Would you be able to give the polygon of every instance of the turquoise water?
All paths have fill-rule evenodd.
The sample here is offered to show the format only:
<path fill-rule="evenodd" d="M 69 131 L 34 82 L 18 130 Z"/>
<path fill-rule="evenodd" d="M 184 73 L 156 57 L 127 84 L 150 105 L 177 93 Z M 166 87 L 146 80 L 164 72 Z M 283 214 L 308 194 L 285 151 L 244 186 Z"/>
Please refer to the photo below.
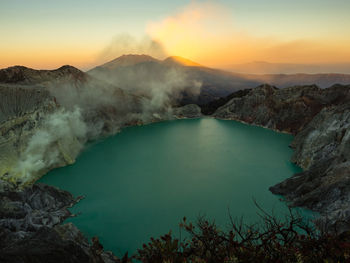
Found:
<path fill-rule="evenodd" d="M 278 215 L 287 212 L 285 204 L 269 192 L 267 188 L 301 170 L 290 162 L 292 151 L 288 146 L 294 137 L 258 127 L 250 126 L 233 121 L 225 121 L 207 118 L 202 119 L 170 121 L 143 126 L 126 128 L 120 133 L 101 142 L 88 146 L 73 165 L 51 171 L 40 181 L 72 192 L 75 196 L 82 195 L 87 197 L 71 209 L 75 213 L 82 213 L 77 217 L 68 220 L 74 223 L 88 236 L 98 235 L 106 249 L 111 250 L 119 255 L 127 251 L 133 252 L 152 236 L 156 237 L 171 230 L 178 235 L 178 224 L 183 217 L 194 219 L 199 215 L 204 215 L 216 221 L 223 229 L 228 223 L 228 208 L 233 217 L 245 216 L 248 221 L 258 221 L 257 210 L 253 202 L 253 197 L 268 211 L 274 210 Z"/>

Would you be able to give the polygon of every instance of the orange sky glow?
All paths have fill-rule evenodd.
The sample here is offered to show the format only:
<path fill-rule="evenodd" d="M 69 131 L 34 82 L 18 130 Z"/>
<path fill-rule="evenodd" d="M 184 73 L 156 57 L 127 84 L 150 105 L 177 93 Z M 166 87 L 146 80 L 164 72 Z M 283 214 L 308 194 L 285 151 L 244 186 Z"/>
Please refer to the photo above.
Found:
<path fill-rule="evenodd" d="M 267 61 L 281 63 L 285 62 L 292 63 L 333 63 L 346 62 L 350 61 L 350 36 L 345 36 L 344 39 L 338 39 L 328 40 L 332 37 L 328 36 L 315 38 L 299 37 L 293 40 L 293 37 L 275 36 L 273 32 L 268 36 L 255 36 L 234 26 L 234 20 L 226 9 L 222 6 L 211 4 L 201 5 L 193 4 L 188 6 L 181 12 L 177 13 L 162 20 L 148 24 L 147 31 L 153 38 L 163 44 L 167 53 L 183 56 L 194 60 L 205 65 L 218 66 L 216 67 L 237 63 L 244 63 L 252 61 Z"/>
<path fill-rule="evenodd" d="M 125 53 L 148 53 L 160 59 L 173 55 L 185 57 L 206 66 L 215 67 L 224 67 L 228 65 L 258 61 L 265 61 L 277 63 L 341 63 L 350 62 L 350 31 L 350 21 L 331 19 L 318 24 L 319 20 L 310 18 L 297 26 L 293 24 L 293 19 L 279 23 L 276 17 L 272 19 L 257 17 L 256 21 L 244 20 L 236 18 L 240 13 L 235 8 L 212 2 L 192 1 L 168 13 L 146 19 L 132 26 L 140 28 L 136 34 L 137 39 L 147 38 L 156 41 L 159 50 L 153 52 L 149 47 L 143 49 L 141 40 L 136 44 L 129 44 L 133 41 L 122 42 L 109 49 L 114 52 L 105 53 L 105 51 L 114 35 L 120 34 L 125 23 L 134 18 L 126 18 L 118 29 L 116 21 L 106 24 L 99 18 L 100 24 L 94 23 L 89 26 L 74 20 L 73 26 L 61 26 L 61 22 L 47 27 L 44 23 L 29 25 L 22 25 L 15 29 L 5 25 L 0 28 L 1 34 L 7 36 L 0 43 L 0 68 L 15 65 L 23 65 L 35 68 L 56 68 L 65 64 L 71 64 L 84 70 L 105 62 Z M 133 35 L 133 31 L 128 29 L 127 33 Z"/>

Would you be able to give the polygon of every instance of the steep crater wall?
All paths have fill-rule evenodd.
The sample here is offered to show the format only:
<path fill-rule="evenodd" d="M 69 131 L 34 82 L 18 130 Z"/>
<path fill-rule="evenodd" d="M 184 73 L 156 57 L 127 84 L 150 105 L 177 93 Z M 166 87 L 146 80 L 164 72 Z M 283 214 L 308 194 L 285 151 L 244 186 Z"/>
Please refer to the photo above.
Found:
<path fill-rule="evenodd" d="M 21 153 L 25 151 L 29 140 L 40 126 L 43 119 L 47 114 L 51 114 L 58 109 L 58 105 L 56 103 L 54 98 L 47 91 L 33 88 L 3 87 L 0 86 L 0 166 L 0 177 L 6 177 L 11 171 L 17 163 L 20 157 Z"/>

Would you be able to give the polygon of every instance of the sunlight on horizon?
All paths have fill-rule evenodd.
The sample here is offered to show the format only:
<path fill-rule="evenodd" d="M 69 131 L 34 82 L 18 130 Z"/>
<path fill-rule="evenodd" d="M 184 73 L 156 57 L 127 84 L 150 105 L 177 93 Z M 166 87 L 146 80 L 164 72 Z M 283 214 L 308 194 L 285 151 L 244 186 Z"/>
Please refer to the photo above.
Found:
<path fill-rule="evenodd" d="M 73 4 L 65 0 L 60 3 L 45 2 L 38 0 L 30 4 L 17 1 L 4 0 L 0 5 L 0 32 L 4 37 L 0 44 L 0 67 L 22 65 L 39 69 L 50 69 L 57 68 L 65 64 L 70 64 L 82 69 L 87 69 L 106 62 L 123 54 L 148 54 L 162 60 L 168 56 L 181 56 L 208 67 L 224 67 L 228 65 L 258 61 L 264 61 L 276 63 L 302 63 L 306 64 L 333 63 L 350 63 L 350 21 L 347 17 L 345 10 L 350 7 L 350 3 L 341 0 L 333 1 L 311 1 L 305 4 L 298 0 L 292 3 L 283 3 L 272 0 L 263 3 L 253 0 L 242 3 L 235 1 L 179 1 L 175 3 L 158 2 L 150 3 L 135 1 L 128 3 L 118 3 L 108 0 L 104 0 L 100 3 L 89 1 L 90 5 L 78 0 Z M 149 39 L 148 46 L 145 47 L 144 39 Z"/>

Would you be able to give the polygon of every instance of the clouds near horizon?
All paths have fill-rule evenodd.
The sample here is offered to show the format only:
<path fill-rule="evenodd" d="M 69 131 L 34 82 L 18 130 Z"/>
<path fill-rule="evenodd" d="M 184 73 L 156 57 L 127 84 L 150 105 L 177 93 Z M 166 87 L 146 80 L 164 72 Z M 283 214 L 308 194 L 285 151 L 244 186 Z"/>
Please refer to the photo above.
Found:
<path fill-rule="evenodd" d="M 161 20 L 150 22 L 147 27 L 147 31 L 151 37 L 163 45 L 167 53 L 186 57 L 195 60 L 200 63 L 213 66 L 221 66 L 238 63 L 244 63 L 252 61 L 261 61 L 297 63 L 331 63 L 346 62 L 350 61 L 350 43 L 349 39 L 331 39 L 327 35 L 322 38 L 305 35 L 296 35 L 294 40 L 292 35 L 287 39 L 272 32 L 266 36 L 257 35 L 253 32 L 246 31 L 238 26 L 233 16 L 234 12 L 223 5 L 211 2 L 201 3 L 197 2 L 193 2 L 181 10 Z"/>
<path fill-rule="evenodd" d="M 104 0 L 99 2 L 78 0 L 73 2 L 66 0 L 56 2 L 37 0 L 31 4 L 24 2 L 19 6 L 20 0 L 3 0 L 0 4 L 0 33 L 3 37 L 0 43 L 0 67 L 19 65 L 37 68 L 56 68 L 64 64 L 70 64 L 85 70 L 124 54 L 131 53 L 148 54 L 160 59 L 173 55 L 182 56 L 211 67 L 224 67 L 228 65 L 258 61 L 266 61 L 276 63 L 328 64 L 350 62 L 350 22 L 347 11 L 350 7 L 350 2 L 342 0 L 313 0 L 307 1 L 253 0 L 241 1 L 235 0 L 201 1 L 181 0 L 175 2 L 131 0 L 127 2 Z"/>

